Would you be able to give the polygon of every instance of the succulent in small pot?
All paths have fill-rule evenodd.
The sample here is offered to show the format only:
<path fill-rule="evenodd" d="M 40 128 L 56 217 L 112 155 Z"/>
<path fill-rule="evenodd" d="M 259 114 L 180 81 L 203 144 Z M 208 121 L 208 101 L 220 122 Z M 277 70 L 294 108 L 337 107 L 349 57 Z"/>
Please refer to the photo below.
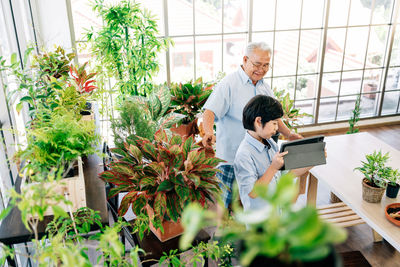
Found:
<path fill-rule="evenodd" d="M 123 216 L 131 205 L 134 215 L 146 214 L 156 230 L 162 227 L 162 221 L 178 221 L 184 207 L 191 202 L 199 202 L 203 207 L 207 207 L 207 200 L 212 201 L 214 196 L 220 192 L 216 166 L 223 160 L 214 157 L 206 158 L 204 151 L 200 151 L 191 137 L 182 142 L 182 136 L 174 135 L 169 138 L 163 129 L 156 132 L 153 143 L 147 139 L 133 135 L 129 136 L 123 144 L 111 151 L 120 157 L 109 164 L 110 169 L 99 175 L 102 179 L 117 186 L 111 189 L 108 196 L 112 197 L 121 192 L 128 192 L 124 197 L 118 210 L 119 215 Z"/>
<path fill-rule="evenodd" d="M 400 173 L 398 169 L 391 169 L 391 170 L 387 178 L 387 185 L 386 192 L 386 196 L 390 198 L 396 198 L 398 194 L 400 186 Z"/>
<path fill-rule="evenodd" d="M 371 154 L 366 155 L 366 161 L 362 161 L 362 166 L 354 169 L 360 171 L 364 175 L 364 179 L 362 181 L 363 190 L 362 196 L 364 200 L 371 203 L 375 203 L 380 202 L 386 187 L 386 179 L 389 177 L 392 170 L 391 168 L 386 166 L 386 164 L 389 158 L 389 153 L 384 154 L 383 155 L 381 151 L 377 152 L 375 151 Z"/>

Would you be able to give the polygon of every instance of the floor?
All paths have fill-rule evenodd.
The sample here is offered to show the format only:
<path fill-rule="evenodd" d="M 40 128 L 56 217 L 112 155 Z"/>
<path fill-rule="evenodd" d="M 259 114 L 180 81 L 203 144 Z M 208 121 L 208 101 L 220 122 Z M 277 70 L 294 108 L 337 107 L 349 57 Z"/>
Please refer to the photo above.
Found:
<path fill-rule="evenodd" d="M 348 240 L 343 244 L 336 247 L 339 252 L 359 250 L 372 266 L 396 267 L 400 266 L 400 252 L 396 250 L 388 243 L 386 241 L 374 243 L 373 240 L 371 229 L 367 224 L 363 224 L 347 228 L 348 232 Z M 398 150 L 400 150 L 400 125 L 394 125 L 392 126 L 383 126 L 361 130 L 361 132 L 368 132 L 377 137 Z M 320 183 L 318 186 L 317 205 L 321 205 L 330 203 L 330 192 L 328 188 L 324 188 Z M 344 134 L 345 133 L 324 133 L 325 136 L 340 134 Z M 299 201 L 305 201 L 304 196 L 300 196 Z"/>

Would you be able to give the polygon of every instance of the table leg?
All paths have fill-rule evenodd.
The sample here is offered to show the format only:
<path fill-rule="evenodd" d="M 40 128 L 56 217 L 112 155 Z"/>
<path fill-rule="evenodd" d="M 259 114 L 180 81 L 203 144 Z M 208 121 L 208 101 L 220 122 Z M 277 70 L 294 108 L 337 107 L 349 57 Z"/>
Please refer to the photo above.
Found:
<path fill-rule="evenodd" d="M 309 179 L 307 194 L 307 204 L 310 205 L 316 206 L 317 191 L 318 185 L 318 179 L 311 173 L 310 172 Z"/>
<path fill-rule="evenodd" d="M 371 229 L 372 231 L 374 242 L 379 242 L 383 240 L 382 236 L 379 234 L 373 229 Z"/>
<path fill-rule="evenodd" d="M 307 178 L 309 174 L 309 172 L 307 172 L 305 173 L 298 178 L 299 180 L 298 179 L 299 189 L 299 195 L 304 194 L 306 190 Z"/>

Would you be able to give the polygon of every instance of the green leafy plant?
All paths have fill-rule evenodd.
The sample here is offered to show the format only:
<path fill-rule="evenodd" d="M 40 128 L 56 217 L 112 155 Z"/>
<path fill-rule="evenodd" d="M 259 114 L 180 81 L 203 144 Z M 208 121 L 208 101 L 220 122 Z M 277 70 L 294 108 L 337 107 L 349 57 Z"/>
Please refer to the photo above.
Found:
<path fill-rule="evenodd" d="M 162 127 L 166 129 L 179 122 L 184 116 L 176 113 L 167 113 L 168 108 L 171 100 L 171 96 L 168 87 L 165 85 L 156 86 L 148 96 L 149 97 L 142 97 L 138 96 L 129 98 L 123 101 L 119 109 L 120 113 L 120 118 L 112 120 L 112 127 L 114 135 L 114 142 L 117 144 L 122 144 L 127 137 L 133 134 L 152 140 L 154 139 L 154 134 Z"/>
<path fill-rule="evenodd" d="M 91 93 L 94 89 L 98 88 L 94 85 L 91 84 L 95 82 L 96 82 L 93 78 L 98 73 L 88 73 L 85 69 L 87 65 L 87 61 L 81 66 L 71 66 L 70 69 L 70 75 L 72 76 L 73 80 L 76 85 L 77 89 L 78 92 L 82 94 L 85 93 Z"/>
<path fill-rule="evenodd" d="M 48 51 L 50 52 L 42 51 L 41 54 L 33 56 L 32 67 L 37 68 L 44 74 L 46 74 L 42 77 L 49 80 L 51 76 L 57 79 L 63 77 L 67 77 L 70 67 L 72 61 L 75 57 L 75 53 L 69 53 L 67 54 L 63 48 L 59 46 L 57 46 L 54 51 Z"/>
<path fill-rule="evenodd" d="M 117 79 L 121 99 L 131 95 L 140 95 L 145 96 L 152 89 L 151 84 L 152 79 L 159 69 L 159 64 L 157 60 L 158 53 L 167 48 L 171 41 L 168 39 L 158 37 L 157 24 L 155 19 L 148 10 L 141 8 L 140 4 L 136 3 L 131 0 L 124 0 L 112 5 L 106 5 L 104 0 L 94 0 L 93 9 L 104 22 L 103 27 L 97 30 L 92 29 L 87 35 L 87 39 L 91 44 L 91 48 L 92 52 L 106 69 L 109 74 Z"/>
<path fill-rule="evenodd" d="M 196 115 L 200 113 L 202 108 L 212 91 L 211 89 L 214 84 L 203 83 L 202 79 L 201 77 L 194 81 L 190 81 L 184 84 L 180 83 L 179 84 L 175 83 L 171 84 L 171 96 L 172 94 L 170 109 L 171 110 L 177 113 L 185 115 L 185 117 L 182 122 L 187 123 L 194 121 Z"/>
<path fill-rule="evenodd" d="M 288 128 L 297 132 L 297 127 L 301 124 L 300 119 L 306 117 L 312 117 L 312 115 L 307 113 L 300 113 L 300 109 L 296 108 L 295 109 L 294 99 L 293 101 L 290 97 L 290 93 L 286 93 L 286 95 L 284 90 L 279 91 L 275 87 L 273 91 L 275 96 L 278 99 L 282 105 L 283 110 L 284 114 L 283 115 L 282 120 L 284 123 Z"/>
<path fill-rule="evenodd" d="M 41 119 L 35 121 L 32 128 L 27 130 L 27 136 L 28 146 L 23 150 L 19 150 L 14 157 L 19 161 L 27 161 L 23 169 L 30 178 L 35 181 L 36 174 L 42 174 L 47 172 L 53 168 L 57 168 L 64 167 L 66 164 L 71 166 L 78 156 L 93 154 L 95 150 L 94 144 L 97 142 L 98 138 L 95 132 L 95 126 L 93 121 L 77 120 L 75 116 L 72 112 L 65 111 L 64 114 L 53 113 L 49 114 L 46 110 Z M 67 173 L 70 168 L 66 168 Z"/>
<path fill-rule="evenodd" d="M 325 222 L 318 217 L 317 210 L 310 206 L 299 209 L 293 207 L 292 201 L 297 192 L 297 188 L 292 176 L 288 174 L 280 178 L 276 187 L 255 186 L 255 190 L 260 197 L 266 201 L 265 209 L 245 212 L 235 207 L 235 216 L 228 226 L 221 229 L 221 239 L 239 244 L 241 248 L 239 255 L 241 265 L 249 266 L 256 257 L 274 258 L 285 264 L 296 262 L 303 262 L 306 267 L 308 262 L 325 258 L 332 251 L 332 245 L 344 242 L 347 233 L 342 229 Z M 197 231 L 211 222 L 216 223 L 210 211 L 201 211 L 197 204 L 193 203 L 186 208 L 182 216 L 182 222 L 185 228 L 185 232 L 180 244 L 182 248 L 188 247 L 192 239 L 185 236 L 193 237 Z"/>
<path fill-rule="evenodd" d="M 398 169 L 391 169 L 391 170 L 386 180 L 388 184 L 389 184 L 393 186 L 400 185 L 400 173 Z"/>
<path fill-rule="evenodd" d="M 371 154 L 366 155 L 366 161 L 361 161 L 362 166 L 354 169 L 360 171 L 368 181 L 371 186 L 376 187 L 384 188 L 386 186 L 386 182 L 387 178 L 391 176 L 392 172 L 391 168 L 386 166 L 386 164 L 389 159 L 389 153 L 383 154 L 382 155 L 382 151 L 377 152 L 375 151 Z"/>
<path fill-rule="evenodd" d="M 347 134 L 351 134 L 359 132 L 359 130 L 356 125 L 360 118 L 360 110 L 361 110 L 360 106 L 361 98 L 359 94 L 356 99 L 354 108 L 352 112 L 352 115 L 348 122 L 349 122 L 349 130 L 347 133 Z"/>
<path fill-rule="evenodd" d="M 150 208 L 154 213 L 150 219 L 156 228 L 160 227 L 162 221 L 167 220 L 177 221 L 186 204 L 194 201 L 199 202 L 203 206 L 207 206 L 207 200 L 213 201 L 212 197 L 221 191 L 215 174 L 219 171 L 215 168 L 222 160 L 214 157 L 206 158 L 204 152 L 200 152 L 191 137 L 182 143 L 182 137 L 175 135 L 169 138 L 164 130 L 159 130 L 155 135 L 153 144 L 147 139 L 134 136 L 129 137 L 122 146 L 111 151 L 119 156 L 109 166 L 110 170 L 104 172 L 99 176 L 104 180 L 116 186 L 109 193 L 110 198 L 121 192 L 128 192 L 122 200 L 118 213 L 122 216 L 126 213 L 131 204 L 134 214 L 138 215 L 142 214 L 151 215 Z"/>

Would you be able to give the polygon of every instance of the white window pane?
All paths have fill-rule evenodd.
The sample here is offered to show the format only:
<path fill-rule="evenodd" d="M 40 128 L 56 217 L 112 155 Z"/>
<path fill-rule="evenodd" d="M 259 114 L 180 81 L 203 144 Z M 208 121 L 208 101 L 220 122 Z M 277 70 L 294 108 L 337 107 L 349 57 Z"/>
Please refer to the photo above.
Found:
<path fill-rule="evenodd" d="M 194 47 L 193 42 L 193 37 L 182 37 L 178 38 L 173 38 L 175 45 L 172 47 L 170 47 L 170 53 L 171 75 L 171 82 L 182 82 L 194 79 L 194 55 L 193 51 Z"/>
<path fill-rule="evenodd" d="M 157 74 L 153 78 L 153 82 L 156 84 L 161 84 L 167 81 L 166 64 L 166 53 L 164 52 L 160 52 L 162 53 L 158 53 L 157 59 L 159 64 L 159 70 Z"/>
<path fill-rule="evenodd" d="M 346 0 L 333 0 L 335 1 L 330 1 L 329 15 L 328 26 L 330 27 L 343 26 L 347 25 L 347 21 L 350 1 Z"/>
<path fill-rule="evenodd" d="M 362 71 L 349 71 L 347 72 L 343 72 L 342 77 L 340 92 L 341 97 L 342 96 L 344 95 L 357 94 L 360 92 L 361 86 Z"/>
<path fill-rule="evenodd" d="M 327 97 L 336 96 L 338 95 L 340 80 L 340 73 L 330 73 L 326 74 L 323 74 L 322 80 L 321 91 L 321 97 Z"/>
<path fill-rule="evenodd" d="M 298 74 L 317 73 L 320 59 L 319 57 L 320 55 L 321 33 L 321 30 L 305 30 L 300 32 L 301 35 L 300 40 L 299 57 Z"/>
<path fill-rule="evenodd" d="M 325 122 L 334 121 L 335 119 L 336 112 L 337 98 L 335 97 L 332 97 L 328 98 L 321 98 L 320 100 L 319 111 L 319 115 L 318 122 Z"/>
<path fill-rule="evenodd" d="M 266 33 L 253 33 L 252 37 L 252 41 L 255 42 L 265 42 L 271 49 L 272 53 L 271 58 L 271 62 L 273 62 L 274 61 L 273 56 L 274 53 L 272 52 L 274 51 L 273 44 L 273 32 L 270 32 Z M 266 75 L 265 77 L 271 77 L 273 71 L 269 70 Z M 273 69 L 273 66 L 272 67 Z"/>
<path fill-rule="evenodd" d="M 91 2 L 87 1 L 75 0 L 71 0 L 71 7 L 73 19 L 75 35 L 76 40 L 85 40 L 85 32 L 92 27 L 96 29 L 100 28 L 102 25 L 102 21 L 101 17 L 97 15 L 97 13 L 92 10 Z"/>
<path fill-rule="evenodd" d="M 279 91 L 285 91 L 285 93 L 289 93 L 291 99 L 294 99 L 294 84 L 295 78 L 294 76 L 292 77 L 274 78 L 272 80 L 272 88 L 276 88 Z"/>
<path fill-rule="evenodd" d="M 209 1 L 205 0 L 195 0 L 195 7 L 196 10 L 195 15 L 195 34 L 205 34 L 222 33 L 222 0 Z"/>
<path fill-rule="evenodd" d="M 256 31 L 273 30 L 274 26 L 275 12 L 275 0 L 254 0 L 253 3 L 253 30 Z"/>
<path fill-rule="evenodd" d="M 346 46 L 345 51 L 345 57 L 344 61 L 343 70 L 360 69 L 364 67 L 365 54 L 366 50 L 368 34 L 368 27 L 358 27 L 354 28 L 350 28 L 348 29 Z"/>
<path fill-rule="evenodd" d="M 191 2 L 182 0 L 168 0 L 168 22 L 169 34 L 170 36 L 185 35 L 193 35 L 193 5 Z"/>
<path fill-rule="evenodd" d="M 296 95 L 295 99 L 298 100 L 315 98 L 316 97 L 318 77 L 317 75 L 305 75 L 303 76 L 299 76 L 297 77 L 296 90 Z"/>
<path fill-rule="evenodd" d="M 349 25 L 367 25 L 370 23 L 371 9 L 371 5 L 372 1 L 356 0 L 352 0 L 351 3 Z"/>
<path fill-rule="evenodd" d="M 347 120 L 351 117 L 353 109 L 354 109 L 355 103 L 357 96 L 347 96 L 343 97 L 340 97 L 339 100 L 338 112 L 337 116 L 337 120 Z"/>
<path fill-rule="evenodd" d="M 386 92 L 384 96 L 384 100 L 382 110 L 382 115 L 394 114 L 399 113 L 399 111 L 398 106 L 399 108 L 400 91 L 394 91 L 390 92 Z"/>
<path fill-rule="evenodd" d="M 400 68 L 390 68 L 388 72 L 386 84 L 386 91 L 400 89 Z"/>
<path fill-rule="evenodd" d="M 394 39 L 392 50 L 391 58 L 390 62 L 390 66 L 400 66 L 400 25 L 397 25 L 395 34 Z"/>
<path fill-rule="evenodd" d="M 380 97 L 379 98 L 380 93 L 374 93 L 372 94 L 362 94 L 361 96 L 360 109 L 360 116 L 361 118 L 370 117 L 375 115 L 377 111 L 378 102 Z"/>
<path fill-rule="evenodd" d="M 385 53 L 387 45 L 388 35 L 389 26 L 374 26 L 372 27 L 371 28 L 370 37 L 368 47 L 368 52 L 367 57 L 366 68 L 377 67 L 383 67 Z"/>
<path fill-rule="evenodd" d="M 293 75 L 296 73 L 297 57 L 298 41 L 298 37 L 299 31 L 286 31 L 282 32 L 277 32 L 275 36 L 274 63 L 273 61 L 273 76 L 289 75 Z"/>
<path fill-rule="evenodd" d="M 323 20 L 324 10 L 325 1 L 321 0 L 303 0 L 303 7 L 302 22 L 301 27 L 304 28 L 317 28 L 322 27 Z"/>
<path fill-rule="evenodd" d="M 300 125 L 305 124 L 303 125 L 310 124 L 314 121 L 314 120 L 315 100 L 304 100 L 300 101 L 296 101 L 295 104 L 295 108 L 297 108 L 300 110 L 299 113 L 306 113 L 312 115 L 312 117 L 310 116 L 305 116 L 301 118 L 299 118 L 299 123 Z"/>
<path fill-rule="evenodd" d="M 345 37 L 345 33 L 346 35 L 345 29 L 328 29 L 326 43 L 324 59 L 324 72 L 335 71 L 340 71 L 342 67 L 343 57 L 343 52 Z"/>
<path fill-rule="evenodd" d="M 196 37 L 196 78 L 203 77 L 203 81 L 206 82 L 214 80 L 219 72 L 222 71 L 222 36 L 206 36 L 204 37 Z"/>
<path fill-rule="evenodd" d="M 375 5 L 374 9 L 373 14 L 372 24 L 379 24 L 390 23 L 390 21 L 392 13 L 393 5 L 393 0 L 387 0 L 383 1 L 375 1 Z"/>
<path fill-rule="evenodd" d="M 234 71 L 243 63 L 243 59 L 245 47 L 247 43 L 247 34 L 230 34 L 224 36 L 224 40 L 223 61 L 223 71 L 227 73 L 227 74 Z"/>
<path fill-rule="evenodd" d="M 224 0 L 224 33 L 239 32 L 243 32 L 247 31 L 248 23 L 248 4 L 246 0 Z"/>
<path fill-rule="evenodd" d="M 276 28 L 277 30 L 282 29 L 298 29 L 299 27 L 300 22 L 301 2 L 300 0 L 280 0 L 278 1 L 277 1 L 276 24 Z"/>
<path fill-rule="evenodd" d="M 381 79 L 382 69 L 376 69 L 374 70 L 365 70 L 362 88 L 362 93 L 366 94 L 366 97 L 373 98 L 376 96 L 372 94 L 367 94 L 368 93 L 381 91 L 380 85 L 381 83 Z"/>

